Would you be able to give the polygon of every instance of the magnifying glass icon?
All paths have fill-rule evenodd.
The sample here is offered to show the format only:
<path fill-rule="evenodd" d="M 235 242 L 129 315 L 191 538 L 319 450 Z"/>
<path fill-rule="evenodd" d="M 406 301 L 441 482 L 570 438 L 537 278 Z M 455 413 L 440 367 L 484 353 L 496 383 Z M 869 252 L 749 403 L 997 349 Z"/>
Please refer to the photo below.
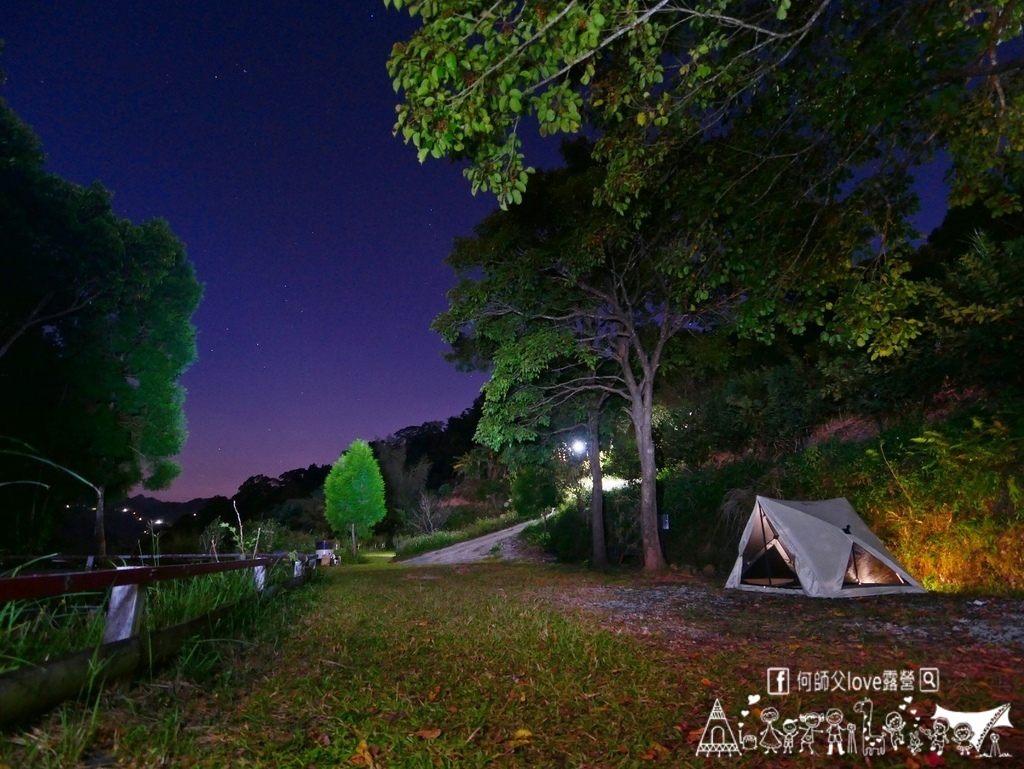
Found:
<path fill-rule="evenodd" d="M 919 672 L 919 687 L 922 692 L 934 692 L 938 691 L 939 681 L 938 670 L 933 668 L 922 668 Z"/>

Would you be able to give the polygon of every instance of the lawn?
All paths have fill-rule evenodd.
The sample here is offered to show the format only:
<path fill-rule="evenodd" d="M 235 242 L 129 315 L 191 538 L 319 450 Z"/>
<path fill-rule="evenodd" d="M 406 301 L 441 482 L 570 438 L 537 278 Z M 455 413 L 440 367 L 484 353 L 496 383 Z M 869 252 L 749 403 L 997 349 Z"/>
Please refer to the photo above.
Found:
<path fill-rule="evenodd" d="M 827 602 L 722 591 L 716 581 L 682 577 L 652 580 L 635 573 L 602 574 L 552 566 L 498 562 L 459 567 L 416 568 L 375 564 L 325 569 L 322 581 L 290 597 L 283 615 L 252 640 L 198 675 L 180 667 L 102 698 L 93 720 L 87 706 L 70 705 L 31 727 L 6 733 L 1 755 L 12 766 L 61 765 L 55 745 L 62 730 L 80 734 L 78 752 L 94 766 L 455 767 L 500 766 L 868 766 L 864 755 L 827 756 L 827 722 L 812 733 L 814 752 L 765 754 L 765 742 L 737 756 L 709 758 L 698 755 L 715 700 L 719 701 L 738 746 L 775 728 L 781 738 L 784 719 L 837 708 L 859 727 L 866 716 L 853 708 L 866 694 L 849 689 L 878 683 L 871 693 L 873 733 L 878 733 L 889 711 L 930 728 L 935 703 L 959 711 L 986 710 L 1009 702 L 1014 725 L 1022 718 L 1023 651 L 1018 637 L 971 633 L 961 621 L 998 624 L 1000 615 L 1021 611 L 1020 600 L 930 596 Z M 920 756 L 903 749 L 872 759 L 872 766 L 970 765 L 951 738 L 942 757 L 927 753 L 928 739 Z M 771 696 L 767 668 L 789 668 L 790 695 Z M 918 677 L 925 667 L 935 667 L 942 678 L 939 693 L 921 692 Z M 1024 755 L 1021 731 L 1001 729 L 1001 751 Z M 1014 765 L 1015 759 L 984 758 L 993 766 Z M 802 722 L 793 750 L 798 751 L 808 723 Z M 840 690 L 832 686 L 843 675 L 850 676 Z"/>

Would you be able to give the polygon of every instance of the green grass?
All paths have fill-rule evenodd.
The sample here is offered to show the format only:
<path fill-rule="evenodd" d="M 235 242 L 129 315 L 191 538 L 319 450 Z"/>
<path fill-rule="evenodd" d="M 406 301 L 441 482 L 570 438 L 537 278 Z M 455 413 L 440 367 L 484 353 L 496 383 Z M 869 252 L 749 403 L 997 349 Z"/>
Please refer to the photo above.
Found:
<path fill-rule="evenodd" d="M 299 592 L 254 625 L 250 642 L 223 653 L 215 669 L 196 675 L 178 666 L 128 692 L 108 692 L 94 723 L 86 707 L 70 706 L 39 724 L 9 734 L 0 746 L 0 766 L 58 766 L 100 757 L 125 767 L 174 766 L 584 767 L 707 766 L 694 749 L 716 696 L 735 714 L 749 692 L 764 692 L 765 668 L 775 664 L 869 672 L 930 663 L 967 676 L 943 690 L 943 706 L 978 710 L 1014 696 L 1002 684 L 1015 680 L 1020 668 L 985 673 L 993 687 L 980 690 L 968 665 L 999 663 L 1000 658 L 904 643 L 825 631 L 834 616 L 849 621 L 898 621 L 901 612 L 958 611 L 959 603 L 943 596 L 934 602 L 862 601 L 848 603 L 777 599 L 760 615 L 749 610 L 761 597 L 730 592 L 734 619 L 723 621 L 714 605 L 681 616 L 703 635 L 656 637 L 627 619 L 613 620 L 558 607 L 552 602 L 614 587 L 656 588 L 660 584 L 634 575 L 597 574 L 568 568 L 488 562 L 470 567 L 409 569 L 379 564 L 323 570 L 319 584 Z M 41 747 L 78 722 L 77 755 L 57 761 Z M 799 695 L 786 703 L 786 710 L 853 704 L 823 695 Z M 863 759 L 815 764 L 791 755 L 793 765 L 865 766 Z M 760 753 L 727 762 L 741 766 L 766 765 Z M 882 766 L 906 765 L 906 756 L 874 762 Z M 954 754 L 946 765 L 962 765 Z"/>
<path fill-rule="evenodd" d="M 526 519 L 513 512 L 509 512 L 497 517 L 478 520 L 463 529 L 448 531 L 441 531 L 426 535 L 395 538 L 395 558 L 406 558 L 437 550 L 510 527 Z"/>

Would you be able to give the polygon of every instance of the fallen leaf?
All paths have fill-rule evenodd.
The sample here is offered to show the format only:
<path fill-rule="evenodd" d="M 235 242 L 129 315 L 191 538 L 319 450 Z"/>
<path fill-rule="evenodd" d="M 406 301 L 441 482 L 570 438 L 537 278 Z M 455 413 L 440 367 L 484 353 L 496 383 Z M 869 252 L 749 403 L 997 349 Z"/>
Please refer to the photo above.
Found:
<path fill-rule="evenodd" d="M 441 690 L 441 685 L 437 683 L 431 690 L 428 694 L 428 701 L 435 702 L 439 697 Z"/>
<path fill-rule="evenodd" d="M 708 687 L 712 686 L 713 684 L 711 680 L 705 677 L 700 680 L 700 682 L 703 686 Z"/>
<path fill-rule="evenodd" d="M 373 758 L 373 754 L 364 738 L 358 743 L 355 754 L 348 759 L 349 763 L 358 766 L 374 767 L 375 765 Z"/>
<path fill-rule="evenodd" d="M 422 729 L 414 732 L 414 735 L 423 739 L 437 739 L 441 734 L 441 729 L 434 728 L 432 729 Z"/>
<path fill-rule="evenodd" d="M 519 729 L 513 735 L 514 739 L 522 740 L 531 738 L 532 734 L 529 730 L 525 729 Z"/>

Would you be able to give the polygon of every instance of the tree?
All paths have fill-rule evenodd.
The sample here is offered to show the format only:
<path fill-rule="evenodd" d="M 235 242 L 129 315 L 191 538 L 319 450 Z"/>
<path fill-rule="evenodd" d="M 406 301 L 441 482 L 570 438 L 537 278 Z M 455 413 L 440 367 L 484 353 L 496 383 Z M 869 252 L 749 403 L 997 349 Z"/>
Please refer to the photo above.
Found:
<path fill-rule="evenodd" d="M 730 297 L 720 291 L 711 292 L 678 270 L 658 270 L 660 251 L 677 249 L 677 243 L 663 242 L 659 233 L 633 231 L 624 218 L 611 222 L 589 203 L 594 175 L 574 170 L 541 174 L 521 206 L 491 216 L 477 228 L 477 238 L 459 241 L 448 260 L 461 279 L 449 295 L 451 307 L 435 321 L 435 327 L 452 344 L 470 336 L 483 356 L 494 360 L 492 378 L 485 388 L 485 428 L 479 435 L 493 445 L 533 435 L 532 428 L 515 422 L 518 415 L 535 410 L 548 393 L 556 404 L 587 392 L 621 397 L 633 424 L 641 465 L 641 526 L 646 570 L 660 571 L 666 568 L 657 536 L 656 471 L 652 426 L 655 379 L 670 341 L 678 334 L 703 330 L 729 305 Z"/>
<path fill-rule="evenodd" d="M 186 436 L 183 412 L 184 391 L 176 381 L 196 358 L 195 331 L 190 321 L 203 292 L 181 243 L 162 219 L 135 225 L 112 214 L 109 192 L 97 183 L 84 189 L 42 171 L 43 156 L 32 133 L 0 102 L 0 143 L 5 161 L 0 167 L 0 242 L 5 243 L 4 279 L 0 284 L 0 395 L 7 406 L 0 417 L 0 433 L 33 445 L 49 459 L 85 478 L 96 492 L 96 552 L 105 553 L 103 498 L 122 495 L 140 482 L 150 489 L 165 488 L 180 470 L 171 458 L 179 452 Z M 36 519 L 36 507 L 56 508 L 81 499 L 80 489 L 56 477 L 46 494 L 8 500 L 15 509 L 29 507 L 29 520 Z"/>
<path fill-rule="evenodd" d="M 356 555 L 356 535 L 366 535 L 374 524 L 384 518 L 386 511 L 383 480 L 379 467 L 367 442 L 356 439 L 333 465 L 324 485 L 327 520 L 338 535 L 352 531 L 353 555 Z"/>
<path fill-rule="evenodd" d="M 1024 100 L 1021 89 L 1024 56 L 1009 42 L 1020 40 L 1024 8 L 1012 0 L 989 3 L 936 3 L 925 0 L 880 5 L 866 0 L 818 0 L 814 2 L 731 0 L 577 0 L 555 3 L 384 0 L 423 20 L 411 39 L 395 44 L 388 66 L 396 90 L 403 94 L 395 130 L 416 147 L 421 161 L 429 156 L 468 159 L 466 174 L 474 188 L 495 191 L 502 205 L 520 201 L 532 169 L 525 167 L 519 135 L 524 125 L 538 124 L 541 134 L 574 133 L 589 125 L 601 132 L 599 152 L 609 172 L 596 192 L 622 210 L 641 189 L 659 184 L 671 168 L 662 163 L 676 145 L 694 136 L 725 136 L 751 109 L 772 111 L 782 126 L 809 139 L 809 146 L 828 145 L 834 168 L 872 165 L 870 176 L 889 173 L 889 167 L 922 162 L 939 149 L 950 153 L 953 163 L 950 179 L 955 203 L 983 200 L 1003 212 L 1021 208 L 1021 189 L 1005 181 L 1024 168 Z M 783 156 L 788 150 L 768 142 L 757 154 Z"/>
<path fill-rule="evenodd" d="M 426 492 L 426 484 L 431 464 L 425 455 L 411 466 L 407 461 L 406 444 L 392 435 L 385 439 L 374 441 L 372 445 L 376 452 L 385 487 L 385 495 L 388 513 L 384 520 L 376 526 L 376 533 L 385 535 L 390 538 L 423 507 L 422 501 Z"/>

